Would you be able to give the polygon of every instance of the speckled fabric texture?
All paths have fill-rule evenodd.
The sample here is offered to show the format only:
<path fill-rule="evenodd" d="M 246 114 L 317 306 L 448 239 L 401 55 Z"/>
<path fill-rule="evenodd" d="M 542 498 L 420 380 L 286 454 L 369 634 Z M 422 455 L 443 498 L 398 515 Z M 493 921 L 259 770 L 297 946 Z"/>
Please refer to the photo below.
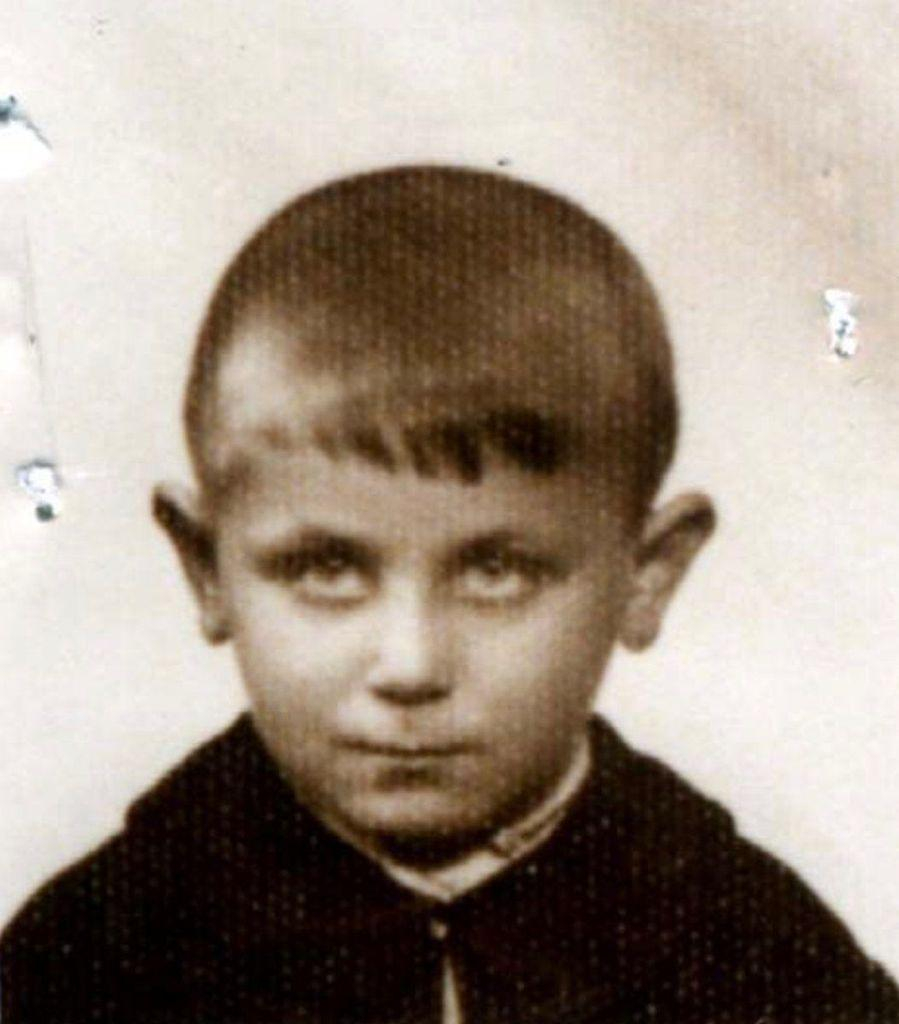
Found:
<path fill-rule="evenodd" d="M 465 1020 L 475 1024 L 887 1024 L 899 1021 L 899 994 L 887 976 L 858 949 L 848 932 L 791 871 L 738 836 L 728 813 L 695 792 L 660 762 L 633 751 L 599 718 L 592 724 L 593 776 L 559 830 L 538 851 L 447 908 L 398 887 L 376 866 L 328 832 L 298 804 L 245 716 L 179 766 L 133 806 L 123 832 L 42 889 L 11 924 L 1 940 L 3 1024 L 289 1024 L 440 1024 L 443 953 L 452 958 Z"/>

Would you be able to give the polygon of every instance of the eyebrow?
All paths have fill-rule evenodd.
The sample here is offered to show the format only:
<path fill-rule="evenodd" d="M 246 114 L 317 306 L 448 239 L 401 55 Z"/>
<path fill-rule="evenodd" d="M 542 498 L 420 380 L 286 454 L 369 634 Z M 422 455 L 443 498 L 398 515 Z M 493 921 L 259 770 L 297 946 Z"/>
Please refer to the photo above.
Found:
<path fill-rule="evenodd" d="M 252 561 L 265 573 L 275 574 L 282 569 L 295 557 L 305 551 L 313 550 L 366 555 L 371 558 L 373 546 L 363 538 L 350 533 L 312 525 L 307 525 L 278 537 L 250 544 Z"/>
<path fill-rule="evenodd" d="M 309 550 L 328 551 L 360 557 L 371 563 L 375 560 L 377 545 L 364 537 L 351 532 L 309 524 L 275 538 L 251 545 L 253 562 L 266 574 L 276 574 L 289 566 L 291 560 Z M 499 528 L 459 539 L 450 555 L 450 561 L 485 554 L 498 547 L 533 549 L 538 548 L 542 550 L 550 546 L 542 534 L 532 537 L 508 528 Z"/>
<path fill-rule="evenodd" d="M 573 553 L 547 541 L 543 535 L 530 539 L 510 530 L 497 530 L 471 539 L 462 543 L 450 558 L 450 562 L 459 565 L 466 565 L 492 555 L 498 551 L 502 555 L 511 556 L 519 564 L 552 576 L 566 575 L 573 565 Z"/>
<path fill-rule="evenodd" d="M 534 540 L 530 540 L 522 533 L 503 528 L 480 534 L 464 540 L 458 546 L 460 553 L 468 555 L 476 555 L 497 547 L 513 547 L 533 546 Z M 539 541 L 543 540 L 542 536 L 535 538 Z"/>

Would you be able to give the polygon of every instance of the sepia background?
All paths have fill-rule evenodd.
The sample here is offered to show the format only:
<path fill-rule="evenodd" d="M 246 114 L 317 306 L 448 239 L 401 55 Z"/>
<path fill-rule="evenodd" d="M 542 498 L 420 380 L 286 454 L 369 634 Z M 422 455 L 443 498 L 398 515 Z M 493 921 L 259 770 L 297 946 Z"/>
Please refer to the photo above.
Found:
<path fill-rule="evenodd" d="M 128 802 L 191 746 L 230 720 L 243 702 L 228 651 L 204 648 L 174 560 L 147 514 L 151 483 L 186 473 L 178 416 L 191 338 L 216 275 L 251 229 L 297 192 L 340 174 L 412 160 L 498 166 L 574 197 L 611 223 L 640 255 L 659 288 L 675 338 L 685 422 L 679 456 L 668 487 L 704 487 L 717 501 L 722 522 L 651 653 L 616 658 L 599 702 L 633 744 L 658 754 L 734 811 L 742 831 L 791 862 L 842 915 L 868 950 L 899 973 L 899 797 L 897 590 L 899 586 L 899 300 L 896 265 L 899 218 L 899 14 L 892 0 L 728 0 L 722 3 L 657 0 L 439 0 L 270 0 L 258 5 L 190 0 L 149 5 L 129 0 L 31 0 L 5 15 L 0 45 L 0 94 L 19 94 L 56 148 L 55 164 L 28 186 L 29 229 L 55 451 L 65 478 L 65 509 L 58 522 L 39 524 L 12 482 L 12 463 L 33 456 L 36 411 L 13 376 L 0 373 L 6 466 L 0 471 L 0 921 L 47 875 L 115 829 Z M 822 291 L 832 285 L 860 293 L 862 350 L 849 362 L 829 359 Z M 20 195 L 0 191 L 0 234 L 14 232 Z"/>

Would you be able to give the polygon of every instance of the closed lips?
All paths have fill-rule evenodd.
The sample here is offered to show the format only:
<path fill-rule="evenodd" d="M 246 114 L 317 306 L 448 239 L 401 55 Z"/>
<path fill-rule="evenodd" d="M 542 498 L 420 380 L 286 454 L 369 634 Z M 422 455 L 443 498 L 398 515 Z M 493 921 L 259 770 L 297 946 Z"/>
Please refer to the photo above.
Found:
<path fill-rule="evenodd" d="M 443 756 L 466 752 L 470 748 L 462 744 L 398 743 L 371 742 L 364 740 L 353 739 L 341 743 L 344 747 L 366 753 L 408 757 Z"/>

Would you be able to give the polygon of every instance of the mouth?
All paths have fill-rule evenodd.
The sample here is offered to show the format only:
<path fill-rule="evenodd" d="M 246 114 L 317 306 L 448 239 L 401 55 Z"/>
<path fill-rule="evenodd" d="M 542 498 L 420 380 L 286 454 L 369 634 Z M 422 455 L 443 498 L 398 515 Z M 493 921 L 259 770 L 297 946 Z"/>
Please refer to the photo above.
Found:
<path fill-rule="evenodd" d="M 367 755 L 415 760 L 434 758 L 445 758 L 462 755 L 471 751 L 471 746 L 463 743 L 387 742 L 352 738 L 341 742 L 340 746 L 344 749 Z"/>

